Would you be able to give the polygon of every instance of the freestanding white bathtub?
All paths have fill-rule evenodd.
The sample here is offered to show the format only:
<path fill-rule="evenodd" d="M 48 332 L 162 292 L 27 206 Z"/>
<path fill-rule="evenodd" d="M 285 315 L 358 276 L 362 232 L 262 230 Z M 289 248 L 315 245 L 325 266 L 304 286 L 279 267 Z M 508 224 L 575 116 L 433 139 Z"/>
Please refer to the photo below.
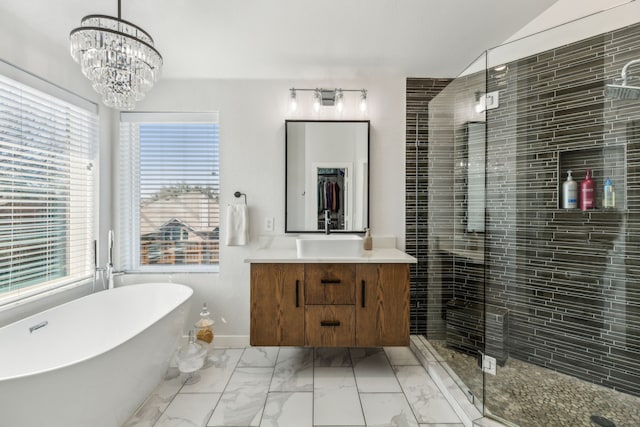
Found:
<path fill-rule="evenodd" d="M 87 296 L 53 308 L 14 323 L 0 329 L 0 427 L 120 427 L 162 379 L 182 333 L 192 291 L 188 286 L 166 283 L 155 283 L 121 287 Z"/>

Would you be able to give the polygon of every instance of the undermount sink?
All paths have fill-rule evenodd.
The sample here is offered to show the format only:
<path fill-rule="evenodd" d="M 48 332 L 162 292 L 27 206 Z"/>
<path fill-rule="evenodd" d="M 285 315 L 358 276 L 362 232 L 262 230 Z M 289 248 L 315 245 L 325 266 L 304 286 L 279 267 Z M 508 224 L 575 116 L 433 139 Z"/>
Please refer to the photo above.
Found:
<path fill-rule="evenodd" d="M 349 235 L 334 234 L 330 235 L 305 235 L 299 236 L 296 240 L 297 254 L 298 258 L 339 258 L 360 257 L 363 253 L 363 238 L 356 235 Z"/>

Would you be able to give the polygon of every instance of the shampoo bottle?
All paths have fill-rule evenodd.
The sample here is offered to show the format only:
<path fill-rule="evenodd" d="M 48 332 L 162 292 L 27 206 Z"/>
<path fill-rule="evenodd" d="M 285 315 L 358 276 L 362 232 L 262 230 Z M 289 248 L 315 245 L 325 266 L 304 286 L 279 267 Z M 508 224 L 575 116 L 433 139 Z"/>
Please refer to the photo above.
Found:
<path fill-rule="evenodd" d="M 583 211 L 595 208 L 595 200 L 596 196 L 595 189 L 595 182 L 591 176 L 591 169 L 586 169 L 586 174 L 584 180 L 581 181 L 580 186 L 580 209 Z"/>
<path fill-rule="evenodd" d="M 566 180 L 563 184 L 563 200 L 562 207 L 565 209 L 574 209 L 578 207 L 577 198 L 577 183 L 573 180 L 572 175 L 572 171 L 568 169 L 567 173 L 568 175 Z"/>
<path fill-rule="evenodd" d="M 603 198 L 603 208 L 615 208 L 615 190 L 611 181 L 610 178 L 607 178 L 604 185 Z"/>

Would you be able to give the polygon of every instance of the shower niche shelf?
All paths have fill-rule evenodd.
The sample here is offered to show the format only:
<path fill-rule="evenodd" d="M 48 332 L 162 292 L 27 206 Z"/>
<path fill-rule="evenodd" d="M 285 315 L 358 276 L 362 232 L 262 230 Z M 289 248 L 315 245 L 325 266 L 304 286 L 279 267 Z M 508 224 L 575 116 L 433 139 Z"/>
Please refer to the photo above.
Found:
<path fill-rule="evenodd" d="M 572 175 L 578 186 L 578 199 L 580 195 L 580 182 L 584 179 L 587 168 L 591 169 L 596 186 L 596 193 L 595 208 L 588 211 L 598 211 L 602 212 L 611 211 L 624 211 L 626 207 L 626 153 L 624 145 L 609 145 L 607 146 L 572 149 L 560 151 L 558 155 L 558 164 L 557 207 L 564 210 L 579 211 L 579 209 L 562 209 L 562 202 L 563 197 L 562 188 L 563 184 L 566 180 L 568 170 L 572 170 Z M 603 199 L 604 182 L 607 178 L 611 179 L 615 192 L 615 208 L 604 209 L 602 205 Z"/>

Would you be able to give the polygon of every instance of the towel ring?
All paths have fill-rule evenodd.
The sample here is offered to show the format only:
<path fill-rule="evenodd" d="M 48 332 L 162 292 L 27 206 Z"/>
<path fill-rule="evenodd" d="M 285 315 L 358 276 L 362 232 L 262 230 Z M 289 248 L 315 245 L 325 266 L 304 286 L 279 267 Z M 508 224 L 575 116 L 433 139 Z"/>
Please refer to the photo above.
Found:
<path fill-rule="evenodd" d="M 238 191 L 237 190 L 234 194 L 235 197 L 237 198 L 244 197 L 244 202 L 246 206 L 247 203 L 247 197 L 245 193 L 242 193 Z"/>

